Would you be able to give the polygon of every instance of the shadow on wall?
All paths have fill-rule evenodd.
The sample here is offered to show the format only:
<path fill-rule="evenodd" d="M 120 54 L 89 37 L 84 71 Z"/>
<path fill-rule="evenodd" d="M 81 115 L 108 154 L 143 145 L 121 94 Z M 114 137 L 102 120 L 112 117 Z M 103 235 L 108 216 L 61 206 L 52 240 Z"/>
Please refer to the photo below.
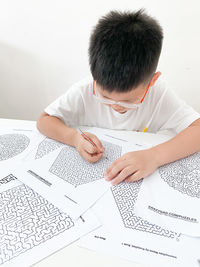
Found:
<path fill-rule="evenodd" d="M 44 104 L 42 92 L 45 92 L 41 89 L 44 87 L 45 81 L 43 74 L 42 66 L 39 60 L 32 54 L 25 51 L 12 46 L 0 43 L 0 118 L 21 119 L 32 120 L 36 120 L 44 108 Z"/>

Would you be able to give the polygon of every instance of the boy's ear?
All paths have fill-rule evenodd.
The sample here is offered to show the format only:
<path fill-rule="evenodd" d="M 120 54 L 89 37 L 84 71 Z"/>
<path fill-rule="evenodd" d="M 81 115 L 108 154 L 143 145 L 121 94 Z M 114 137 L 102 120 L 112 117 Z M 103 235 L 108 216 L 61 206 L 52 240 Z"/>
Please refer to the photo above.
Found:
<path fill-rule="evenodd" d="M 153 86 L 159 77 L 160 77 L 161 73 L 162 72 L 158 72 L 154 73 L 154 74 L 151 80 L 150 85 L 151 86 Z"/>

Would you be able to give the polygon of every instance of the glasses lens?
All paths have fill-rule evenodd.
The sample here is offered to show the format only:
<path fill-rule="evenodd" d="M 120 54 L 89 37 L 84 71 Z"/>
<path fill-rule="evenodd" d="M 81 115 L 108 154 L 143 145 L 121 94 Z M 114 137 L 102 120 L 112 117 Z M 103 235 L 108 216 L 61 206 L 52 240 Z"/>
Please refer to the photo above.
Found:
<path fill-rule="evenodd" d="M 140 107 L 141 103 L 138 104 L 130 103 L 118 102 L 120 103 L 116 103 L 119 105 L 125 108 L 131 109 L 135 109 Z"/>
<path fill-rule="evenodd" d="M 100 102 L 104 104 L 111 105 L 118 105 L 124 108 L 132 109 L 136 109 L 140 107 L 141 103 L 136 104 L 132 103 L 121 102 L 117 102 L 113 100 L 107 99 L 101 96 L 98 91 L 96 87 L 95 89 L 95 93 L 94 97 Z"/>

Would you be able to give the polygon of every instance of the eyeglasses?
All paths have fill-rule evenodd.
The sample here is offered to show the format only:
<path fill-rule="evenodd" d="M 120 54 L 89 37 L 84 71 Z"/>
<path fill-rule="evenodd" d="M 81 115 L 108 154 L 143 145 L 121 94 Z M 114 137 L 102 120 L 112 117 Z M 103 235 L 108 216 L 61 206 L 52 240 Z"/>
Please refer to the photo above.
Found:
<path fill-rule="evenodd" d="M 96 83 L 93 79 L 93 96 L 100 102 L 104 104 L 111 105 L 118 105 L 124 108 L 132 109 L 136 109 L 140 107 L 150 87 L 150 81 L 145 91 L 144 95 L 139 102 L 139 103 L 135 104 L 137 103 L 129 103 L 121 101 L 119 102 L 112 100 L 108 99 L 104 97 L 99 94 L 97 89 L 96 88 Z"/>

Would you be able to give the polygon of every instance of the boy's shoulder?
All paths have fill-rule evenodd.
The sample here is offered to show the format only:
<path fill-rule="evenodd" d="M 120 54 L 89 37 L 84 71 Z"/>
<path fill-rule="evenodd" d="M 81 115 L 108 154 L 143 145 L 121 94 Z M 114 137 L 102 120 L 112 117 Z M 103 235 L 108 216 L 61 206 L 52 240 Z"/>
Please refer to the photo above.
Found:
<path fill-rule="evenodd" d="M 150 87 L 148 95 L 149 100 L 152 101 L 157 101 L 168 92 L 165 78 L 161 77 L 159 77 L 159 78 L 152 87 Z"/>
<path fill-rule="evenodd" d="M 85 77 L 77 82 L 76 82 L 69 88 L 71 89 L 82 90 L 82 91 L 90 89 L 92 87 L 93 79 L 91 75 L 89 75 Z"/>
<path fill-rule="evenodd" d="M 67 98 L 73 99 L 71 98 L 77 99 L 77 101 L 84 98 L 89 98 L 86 96 L 90 94 L 87 93 L 90 91 L 92 92 L 92 89 L 93 79 L 91 75 L 89 75 L 84 78 L 80 80 L 79 81 L 74 83 L 70 86 L 67 89 L 64 94 L 60 96 L 63 99 L 69 99 Z"/>

